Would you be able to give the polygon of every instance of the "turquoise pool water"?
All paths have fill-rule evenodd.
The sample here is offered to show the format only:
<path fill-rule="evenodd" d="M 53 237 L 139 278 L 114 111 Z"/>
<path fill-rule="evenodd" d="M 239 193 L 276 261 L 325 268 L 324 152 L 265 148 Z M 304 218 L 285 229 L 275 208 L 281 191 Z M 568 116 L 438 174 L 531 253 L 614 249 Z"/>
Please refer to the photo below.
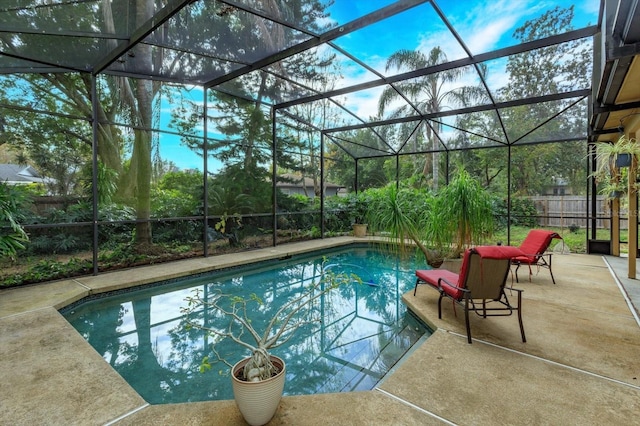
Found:
<path fill-rule="evenodd" d="M 256 292 L 265 302 L 265 306 L 251 312 L 251 319 L 257 329 L 283 301 L 297 293 L 301 287 L 320 277 L 323 268 L 358 275 L 364 282 L 345 285 L 332 292 L 323 313 L 324 317 L 321 325 L 296 334 L 296 340 L 271 351 L 288 363 L 285 394 L 290 395 L 366 390 L 372 389 L 418 340 L 430 334 L 429 330 L 409 313 L 400 297 L 415 284 L 414 269 L 426 267 L 423 259 L 398 260 L 396 256 L 371 248 L 351 248 L 325 252 L 193 277 L 88 301 L 65 309 L 62 313 L 78 331 L 125 379 L 148 403 L 157 404 L 233 398 L 227 365 L 215 363 L 211 371 L 200 373 L 198 368 L 204 355 L 214 358 L 211 348 L 212 339 L 200 330 L 187 330 L 180 308 L 186 306 L 185 298 L 193 294 L 194 288 L 210 294 L 219 289 L 224 293 L 247 296 Z M 247 355 L 237 344 L 215 346 L 231 365 Z M 222 328 L 229 322 L 223 318 L 207 318 Z"/>

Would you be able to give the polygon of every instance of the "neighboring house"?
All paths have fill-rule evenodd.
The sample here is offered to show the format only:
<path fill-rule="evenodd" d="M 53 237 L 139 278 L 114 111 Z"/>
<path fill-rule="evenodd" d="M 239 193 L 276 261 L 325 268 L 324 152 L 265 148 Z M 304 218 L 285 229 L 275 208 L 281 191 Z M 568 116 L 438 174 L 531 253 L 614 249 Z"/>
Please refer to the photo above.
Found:
<path fill-rule="evenodd" d="M 315 193 L 313 179 L 305 177 L 304 179 L 298 175 L 288 174 L 278 175 L 278 180 L 275 186 L 285 194 L 290 195 L 300 194 L 298 195 L 306 195 L 310 198 L 315 198 Z M 337 196 L 339 191 L 344 190 L 344 187 L 336 184 L 325 182 L 325 196 Z M 280 179 L 286 179 L 286 182 Z"/>
<path fill-rule="evenodd" d="M 44 184 L 51 183 L 51 179 L 41 176 L 34 168 L 30 166 L 11 164 L 0 164 L 0 181 L 9 185 L 20 185 L 34 183 L 39 183 Z"/>
<path fill-rule="evenodd" d="M 542 195 L 550 195 L 559 196 L 572 195 L 571 187 L 569 185 L 567 180 L 562 178 L 556 177 L 552 177 L 553 181 L 552 185 L 546 189 Z"/>

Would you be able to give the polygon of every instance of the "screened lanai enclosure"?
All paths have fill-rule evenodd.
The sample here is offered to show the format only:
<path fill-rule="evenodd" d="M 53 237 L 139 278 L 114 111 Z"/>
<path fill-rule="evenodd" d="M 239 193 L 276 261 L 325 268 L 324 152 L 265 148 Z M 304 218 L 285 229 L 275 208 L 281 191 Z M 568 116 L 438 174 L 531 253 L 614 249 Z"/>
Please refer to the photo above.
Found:
<path fill-rule="evenodd" d="M 491 241 L 519 242 L 515 229 L 543 227 L 578 236 L 575 251 L 586 251 L 591 240 L 610 241 L 612 223 L 609 202 L 589 177 L 595 167 L 592 146 L 617 134 L 634 111 L 611 106 L 603 94 L 622 82 L 635 52 L 624 47 L 634 42 L 635 2 L 534 2 L 527 9 L 517 2 L 492 4 L 427 0 L 377 1 L 332 0 L 5 0 L 0 3 L 0 163 L 4 208 L 14 222 L 4 221 L 5 236 L 12 233 L 18 244 L 3 257 L 3 286 L 190 257 L 212 255 L 350 233 L 359 194 L 394 187 L 417 200 L 435 196 L 463 169 L 492 196 L 497 227 Z M 610 112 L 619 113 L 612 128 L 607 122 Z M 630 228 L 622 206 L 622 229 Z M 14 224 L 25 230 L 22 240 Z M 611 56 L 611 39 L 618 50 Z"/>

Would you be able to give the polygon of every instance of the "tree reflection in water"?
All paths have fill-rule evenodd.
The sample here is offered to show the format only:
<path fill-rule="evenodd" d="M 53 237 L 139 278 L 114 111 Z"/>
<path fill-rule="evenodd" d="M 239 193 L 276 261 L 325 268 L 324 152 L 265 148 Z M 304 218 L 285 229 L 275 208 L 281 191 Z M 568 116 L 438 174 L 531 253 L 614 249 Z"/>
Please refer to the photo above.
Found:
<path fill-rule="evenodd" d="M 365 285 L 342 286 L 313 307 L 324 319 L 321 327 L 299 331 L 295 339 L 272 352 L 287 362 L 288 375 L 285 394 L 307 394 L 372 389 L 385 374 L 427 330 L 407 312 L 400 295 L 414 287 L 414 269 L 426 267 L 423 259 L 400 260 L 394 255 L 368 248 L 352 248 L 282 261 L 271 265 L 219 272 L 146 288 L 87 302 L 63 312 L 66 318 L 105 359 L 150 403 L 156 404 L 233 398 L 227 367 L 221 363 L 214 365 L 213 371 L 203 374 L 198 371 L 203 356 L 215 357 L 211 351 L 211 339 L 201 330 L 187 328 L 180 311 L 186 297 L 195 288 L 201 289 L 205 295 L 218 289 L 227 294 L 246 295 L 257 292 L 265 303 L 250 314 L 257 330 L 286 299 L 293 296 L 322 274 L 323 260 L 338 272 L 354 273 L 364 281 Z M 247 355 L 239 346 L 230 343 L 217 350 L 232 364 Z M 223 328 L 228 324 L 228 319 L 204 310 L 199 313 L 202 321 Z"/>

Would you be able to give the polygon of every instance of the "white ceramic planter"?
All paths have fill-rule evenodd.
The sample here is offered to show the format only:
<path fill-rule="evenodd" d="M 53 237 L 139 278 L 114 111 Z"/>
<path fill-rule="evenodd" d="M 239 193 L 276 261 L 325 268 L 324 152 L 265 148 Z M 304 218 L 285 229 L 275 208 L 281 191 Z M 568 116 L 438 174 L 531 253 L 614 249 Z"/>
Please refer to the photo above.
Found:
<path fill-rule="evenodd" d="M 248 362 L 248 358 L 242 360 L 234 365 L 232 369 L 232 384 L 235 401 L 245 420 L 248 424 L 254 426 L 263 425 L 269 422 L 277 410 L 283 393 L 286 375 L 286 367 L 283 360 L 275 356 L 271 356 L 271 361 L 282 370 L 277 375 L 267 380 L 258 382 L 248 382 L 236 378 L 236 372 L 240 369 Z"/>

